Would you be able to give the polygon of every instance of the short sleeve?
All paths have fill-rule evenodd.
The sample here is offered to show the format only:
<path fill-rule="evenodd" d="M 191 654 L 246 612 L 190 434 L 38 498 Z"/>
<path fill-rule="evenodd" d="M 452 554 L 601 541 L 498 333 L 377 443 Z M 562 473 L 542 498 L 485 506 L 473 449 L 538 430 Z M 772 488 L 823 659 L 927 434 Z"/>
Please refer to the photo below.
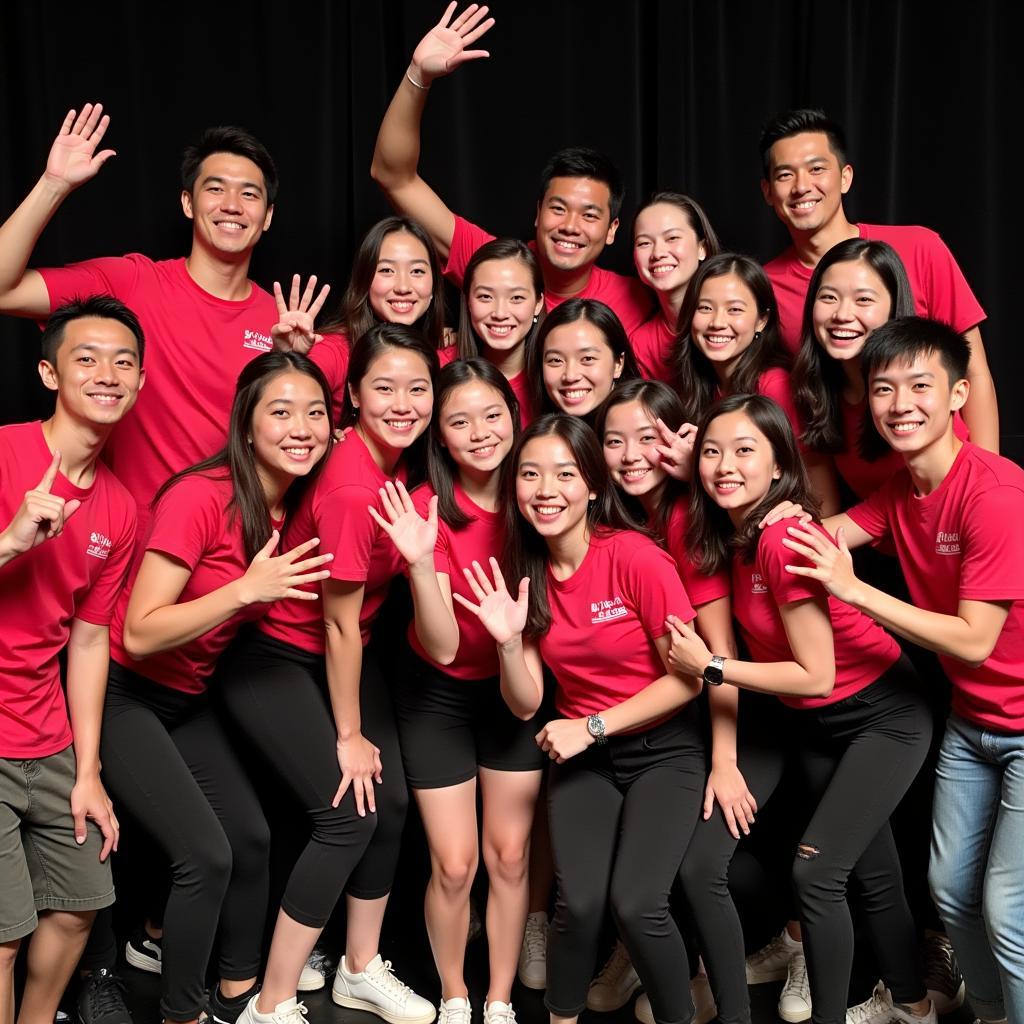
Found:
<path fill-rule="evenodd" d="M 939 235 L 930 229 L 921 228 L 923 239 L 922 247 L 925 265 L 920 268 L 921 275 L 925 282 L 929 317 L 951 324 L 957 331 L 964 332 L 976 326 L 985 319 L 986 315 L 953 255 Z"/>
<path fill-rule="evenodd" d="M 129 257 L 106 257 L 81 262 L 60 268 L 42 268 L 39 272 L 47 289 L 51 312 L 74 298 L 100 294 L 109 294 L 128 304 L 135 289 L 139 274 L 136 260 Z"/>
<path fill-rule="evenodd" d="M 688 516 L 684 499 L 677 503 L 670 516 L 666 531 L 666 547 L 674 561 L 689 599 L 693 606 L 697 607 L 731 595 L 731 583 L 729 571 L 723 570 L 709 575 L 701 572 L 686 545 L 686 533 Z"/>
<path fill-rule="evenodd" d="M 158 551 L 175 558 L 194 570 L 204 554 L 220 536 L 224 520 L 223 493 L 214 482 L 191 474 L 181 479 L 162 495 L 154 510 L 149 535 L 145 543 L 146 551 Z"/>
<path fill-rule="evenodd" d="M 959 599 L 1006 601 L 1024 599 L 1024 530 L 1019 526 L 1024 520 L 1024 491 L 1015 486 L 1003 484 L 978 494 L 972 502 L 968 515 L 963 524 L 963 557 L 960 580 Z"/>
<path fill-rule="evenodd" d="M 785 568 L 786 564 L 810 566 L 809 562 L 800 555 L 783 545 L 790 523 L 784 520 L 766 528 L 762 533 L 758 546 L 757 559 L 762 578 L 777 605 L 781 606 L 803 600 L 824 598 L 826 594 L 823 587 L 818 581 L 788 572 Z M 808 528 L 817 529 L 816 525 Z"/>
<path fill-rule="evenodd" d="M 337 426 L 343 404 L 350 352 L 348 340 L 344 334 L 328 334 L 310 350 L 309 357 L 323 372 L 328 381 L 332 396 L 332 422 Z"/>
<path fill-rule="evenodd" d="M 110 624 L 118 598 L 125 585 L 134 554 L 136 530 L 136 513 L 134 503 L 126 494 L 123 509 L 123 519 L 118 536 L 112 545 L 102 572 L 93 584 L 83 602 L 76 608 L 75 617 L 95 625 L 106 626 Z"/>
<path fill-rule="evenodd" d="M 894 482 L 907 471 L 900 469 L 897 473 L 863 501 L 845 512 L 855 524 L 877 540 L 885 537 L 891 533 L 890 522 Z"/>
<path fill-rule="evenodd" d="M 457 287 L 462 287 L 465 270 L 472 256 L 481 246 L 494 239 L 495 236 L 459 216 L 455 215 L 455 226 L 447 263 L 443 271 L 444 276 Z"/>
<path fill-rule="evenodd" d="M 324 493 L 317 494 L 314 512 L 317 535 L 321 540 L 317 551 L 334 554 L 334 558 L 330 565 L 331 579 L 354 582 L 365 582 L 368 576 L 372 550 L 377 538 L 378 528 L 368 511 L 370 505 L 379 509 L 379 495 L 374 491 L 362 485 L 343 485 Z"/>
<path fill-rule="evenodd" d="M 624 588 L 646 633 L 653 639 L 667 634 L 666 617 L 671 614 L 686 622 L 693 621 L 695 613 L 672 557 L 651 541 L 637 547 L 629 558 L 624 571 Z"/>

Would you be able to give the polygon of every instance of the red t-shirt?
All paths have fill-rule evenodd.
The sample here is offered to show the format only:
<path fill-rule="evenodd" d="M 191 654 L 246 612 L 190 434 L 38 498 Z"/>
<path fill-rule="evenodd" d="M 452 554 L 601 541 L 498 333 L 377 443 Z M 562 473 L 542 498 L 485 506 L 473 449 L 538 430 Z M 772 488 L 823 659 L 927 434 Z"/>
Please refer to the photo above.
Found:
<path fill-rule="evenodd" d="M 324 335 L 322 341 L 314 345 L 309 354 L 309 358 L 321 368 L 331 386 L 332 392 L 332 422 L 336 428 L 339 422 L 344 398 L 347 374 L 350 356 L 350 341 L 346 333 L 329 333 Z"/>
<path fill-rule="evenodd" d="M 810 564 L 782 544 L 791 523 L 782 521 L 764 529 L 760 534 L 756 556 L 752 562 L 746 564 L 738 554 L 732 558 L 733 611 L 754 661 L 767 663 L 793 661 L 793 655 L 779 611 L 781 606 L 803 600 L 823 597 L 824 590 L 820 582 L 786 572 L 785 564 Z M 869 617 L 832 597 L 828 597 L 828 608 L 832 626 L 836 673 L 834 689 L 827 698 L 780 695 L 780 700 L 793 708 L 813 708 L 833 704 L 858 692 L 878 679 L 901 656 L 897 642 Z M 828 535 L 820 526 L 814 525 L 823 535 Z"/>
<path fill-rule="evenodd" d="M 472 567 L 474 559 L 490 573 L 488 561 L 491 556 L 500 559 L 505 538 L 504 517 L 500 512 L 491 513 L 474 504 L 460 486 L 455 484 L 455 501 L 461 510 L 474 518 L 472 522 L 457 531 L 440 519 L 434 557 L 435 571 L 449 575 L 452 594 L 458 593 L 476 604 L 476 599 L 466 581 L 463 569 Z M 412 647 L 421 657 L 435 665 L 443 672 L 458 679 L 475 680 L 490 678 L 498 674 L 499 669 L 495 643 L 476 615 L 454 601 L 454 612 L 459 631 L 459 645 L 455 661 L 447 666 L 438 665 L 425 651 L 416 636 L 414 624 L 410 624 L 408 635 Z M 423 485 L 414 493 L 413 500 L 418 511 L 425 517 L 433 489 L 428 485 Z"/>
<path fill-rule="evenodd" d="M 160 552 L 187 566 L 191 574 L 176 603 L 182 604 L 210 593 L 243 576 L 250 562 L 245 553 L 240 518 L 231 518 L 228 507 L 234 493 L 230 478 L 191 474 L 177 481 L 161 498 L 152 515 L 148 538 L 138 550 L 129 585 L 119 595 L 111 625 L 111 657 L 118 663 L 161 685 L 189 694 L 203 693 L 218 659 L 244 623 L 261 619 L 269 606 L 263 603 L 249 606 L 189 643 L 136 661 L 123 646 L 123 630 L 130 593 L 146 550 Z"/>
<path fill-rule="evenodd" d="M 898 253 L 907 271 L 918 315 L 946 322 L 962 333 L 978 325 L 986 316 L 953 256 L 938 234 L 927 228 L 915 226 L 856 224 L 860 237 L 887 242 Z M 792 245 L 764 267 L 773 287 L 779 311 L 781 336 L 784 345 L 794 356 L 799 349 L 804 304 L 813 269 L 801 263 Z"/>
<path fill-rule="evenodd" d="M 606 304 L 617 314 L 628 336 L 651 314 L 653 302 L 650 291 L 636 279 L 624 276 L 594 265 L 591 269 L 590 276 L 585 288 L 573 297 L 598 300 Z M 452 283 L 461 288 L 466 267 L 476 250 L 496 237 L 461 217 L 456 215 L 454 233 L 444 274 Z M 545 292 L 545 310 L 549 312 L 568 297 Z M 536 253 L 536 242 L 532 239 L 527 245 Z"/>
<path fill-rule="evenodd" d="M 123 257 L 101 258 L 60 268 L 41 269 L 52 310 L 76 296 L 106 293 L 119 299 L 135 312 L 145 333 L 146 383 L 130 416 L 118 423 L 105 447 L 104 458 L 140 506 L 140 528 L 148 519 L 148 506 L 159 487 L 173 474 L 206 458 L 223 447 L 238 374 L 252 358 L 272 350 L 271 327 L 279 321 L 275 298 L 252 282 L 249 298 L 238 301 L 221 300 L 202 289 L 190 276 L 183 259 L 155 262 L 137 253 Z M 343 379 L 331 381 L 332 391 L 343 386 Z"/>
<path fill-rule="evenodd" d="M 689 516 L 689 498 L 681 495 L 671 510 L 666 528 L 666 548 L 674 560 L 691 604 L 697 609 L 702 605 L 729 595 L 731 590 L 730 575 L 723 570 L 710 576 L 702 573 L 690 558 L 686 543 L 686 534 Z"/>
<path fill-rule="evenodd" d="M 757 388 L 760 395 L 773 399 L 782 409 L 793 428 L 795 436 L 799 438 L 803 432 L 802 421 L 797 410 L 793 397 L 790 375 L 788 371 L 780 367 L 770 367 L 759 376 Z"/>
<path fill-rule="evenodd" d="M 525 430 L 537 415 L 533 405 L 532 395 L 529 386 L 525 370 L 524 370 L 508 378 L 508 382 L 519 403 L 521 427 Z"/>
<path fill-rule="evenodd" d="M 938 656 L 953 685 L 953 712 L 983 727 L 1007 733 L 1024 732 L 1024 528 L 1024 471 L 1012 461 L 965 442 L 943 482 L 930 495 L 918 496 L 906 469 L 890 478 L 880 490 L 848 512 L 852 520 L 875 538 L 890 537 L 896 548 L 914 605 L 941 614 L 956 615 L 960 600 L 1014 602 L 992 653 L 977 669 L 950 656 Z"/>
<path fill-rule="evenodd" d="M 659 380 L 674 387 L 676 376 L 672 363 L 678 336 L 673 328 L 667 325 L 660 311 L 639 326 L 630 334 L 629 339 L 641 373 L 645 378 Z"/>
<path fill-rule="evenodd" d="M 334 447 L 322 472 L 312 490 L 306 493 L 285 533 L 284 542 L 289 549 L 313 537 L 321 538 L 316 553 L 334 555 L 333 561 L 322 568 L 330 569 L 332 580 L 364 583 L 365 587 L 359 621 L 363 645 L 368 642 L 373 621 L 386 597 L 391 579 L 403 570 L 403 561 L 390 538 L 375 522 L 367 510 L 371 505 L 384 515 L 378 492 L 388 478 L 374 461 L 362 438 L 353 430 Z M 325 641 L 322 600 L 314 601 L 295 600 L 274 602 L 258 629 L 270 636 L 315 654 L 324 653 Z M 321 584 L 303 584 L 302 588 L 322 593 Z"/>
<path fill-rule="evenodd" d="M 65 523 L 63 533 L 0 566 L 0 758 L 31 759 L 46 757 L 66 748 L 73 740 L 60 678 L 58 655 L 68 642 L 72 620 L 76 618 L 97 625 L 107 625 L 130 565 L 136 526 L 135 502 L 106 466 L 98 463 L 92 485 L 85 489 L 76 487 L 60 472 L 50 492 L 66 500 L 78 499 L 82 504 Z M 53 459 L 38 421 L 0 427 L 0 528 L 8 527 L 28 491 L 36 488 Z"/>
<path fill-rule="evenodd" d="M 654 641 L 667 633 L 665 619 L 670 613 L 689 623 L 695 615 L 672 557 L 649 538 L 626 530 L 592 536 L 582 564 L 570 578 L 559 582 L 548 569 L 546 583 L 552 619 L 550 630 L 540 638 L 540 654 L 557 680 L 556 707 L 561 717 L 574 718 L 602 712 L 632 696 L 667 673 Z"/>

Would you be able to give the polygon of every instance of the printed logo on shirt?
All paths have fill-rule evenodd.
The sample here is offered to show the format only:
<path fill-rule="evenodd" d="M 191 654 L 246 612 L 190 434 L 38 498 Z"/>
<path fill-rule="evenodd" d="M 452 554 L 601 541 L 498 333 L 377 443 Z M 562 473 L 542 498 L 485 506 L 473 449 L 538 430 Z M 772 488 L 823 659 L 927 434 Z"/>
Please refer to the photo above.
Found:
<path fill-rule="evenodd" d="M 936 553 L 944 555 L 959 555 L 961 552 L 959 532 L 944 532 L 940 530 L 936 536 Z"/>
<path fill-rule="evenodd" d="M 268 352 L 272 350 L 273 346 L 273 342 L 270 336 L 255 330 L 245 329 L 243 332 L 243 347 L 261 352 Z"/>
<path fill-rule="evenodd" d="M 111 540 L 100 532 L 92 532 L 90 535 L 90 541 L 86 551 L 87 555 L 105 560 L 108 558 L 112 545 Z"/>
<path fill-rule="evenodd" d="M 755 595 L 765 594 L 769 591 L 767 585 L 764 583 L 762 574 L 756 572 L 751 574 L 751 593 Z"/>
<path fill-rule="evenodd" d="M 616 597 L 591 603 L 592 624 L 599 624 L 617 619 L 628 614 L 628 610 L 620 597 Z"/>

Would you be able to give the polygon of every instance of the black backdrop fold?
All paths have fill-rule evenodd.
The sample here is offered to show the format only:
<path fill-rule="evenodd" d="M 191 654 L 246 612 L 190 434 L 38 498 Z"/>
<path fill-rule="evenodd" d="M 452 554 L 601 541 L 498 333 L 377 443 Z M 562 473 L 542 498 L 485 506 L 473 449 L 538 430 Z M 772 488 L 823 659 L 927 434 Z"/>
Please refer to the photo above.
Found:
<path fill-rule="evenodd" d="M 549 151 L 574 141 L 604 148 L 622 167 L 629 190 L 620 237 L 603 262 L 618 270 L 630 267 L 629 225 L 637 199 L 657 187 L 681 188 L 703 201 L 726 244 L 767 259 L 784 246 L 785 233 L 761 199 L 756 146 L 759 124 L 774 111 L 794 105 L 822 105 L 846 125 L 855 175 L 847 212 L 865 222 L 924 223 L 943 234 L 991 318 L 982 328 L 1001 400 L 1004 451 L 1024 459 L 1024 404 L 1015 400 L 1024 365 L 1012 296 L 1020 295 L 1015 194 L 1022 77 L 1014 3 L 937 4 L 923 0 L 637 0 L 600 4 L 583 0 L 495 0 L 497 24 L 484 42 L 493 55 L 434 85 L 425 121 L 422 172 L 453 208 L 499 233 L 530 233 L 537 175 Z M 113 118 L 107 141 L 119 154 L 60 211 L 36 249 L 36 265 L 139 250 L 157 258 L 185 254 L 190 233 L 179 207 L 177 169 L 182 146 L 210 123 L 240 123 L 258 134 L 271 149 L 283 179 L 273 226 L 258 248 L 252 273 L 264 285 L 293 271 L 316 272 L 341 291 L 360 232 L 387 210 L 367 174 L 376 128 L 416 41 L 440 13 L 443 4 L 416 0 L 234 3 L 219 5 L 114 2 L 66 4 L 8 0 L 0 5 L 0 214 L 6 215 L 35 181 L 66 108 L 101 99 Z M 35 328 L 0 318 L 2 422 L 44 414 L 49 402 L 35 379 Z"/>

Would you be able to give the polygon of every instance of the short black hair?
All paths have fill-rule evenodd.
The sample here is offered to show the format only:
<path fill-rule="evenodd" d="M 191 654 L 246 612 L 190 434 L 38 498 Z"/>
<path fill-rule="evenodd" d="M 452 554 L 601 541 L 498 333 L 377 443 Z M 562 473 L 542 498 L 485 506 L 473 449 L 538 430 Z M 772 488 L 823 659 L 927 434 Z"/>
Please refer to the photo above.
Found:
<path fill-rule="evenodd" d="M 135 313 L 119 300 L 107 294 L 97 294 L 85 298 L 75 297 L 59 307 L 50 314 L 41 336 L 41 353 L 44 360 L 56 367 L 57 352 L 63 340 L 67 325 L 75 320 L 92 317 L 115 320 L 129 329 L 136 340 L 140 367 L 143 361 L 145 344 L 144 333 Z"/>
<path fill-rule="evenodd" d="M 610 220 L 614 221 L 619 216 L 624 196 L 624 187 L 621 174 L 618 169 L 606 155 L 597 150 L 587 147 L 568 147 L 560 150 L 551 156 L 542 173 L 537 202 L 542 202 L 552 179 L 557 177 L 580 178 L 589 178 L 605 184 L 610 191 Z"/>
<path fill-rule="evenodd" d="M 946 372 L 951 386 L 959 380 L 966 379 L 970 354 L 970 345 L 964 336 L 946 322 L 915 316 L 907 316 L 893 319 L 875 329 L 866 342 L 861 354 L 861 364 L 865 380 L 869 384 L 874 375 L 895 362 L 910 364 L 917 356 L 937 353 Z"/>
<path fill-rule="evenodd" d="M 847 147 L 845 134 L 841 126 L 820 109 L 802 108 L 787 111 L 776 115 L 763 126 L 759 144 L 763 174 L 766 181 L 770 175 L 770 156 L 773 145 L 780 140 L 804 133 L 822 133 L 826 135 L 831 152 L 835 155 L 841 168 L 847 164 Z"/>
<path fill-rule="evenodd" d="M 238 126 L 219 126 L 206 129 L 198 141 L 186 147 L 183 156 L 181 175 L 182 188 L 191 195 L 203 160 L 215 153 L 228 153 L 249 159 L 258 166 L 264 178 L 268 207 L 273 205 L 277 195 L 279 180 L 275 165 L 265 146 L 248 131 Z"/>

